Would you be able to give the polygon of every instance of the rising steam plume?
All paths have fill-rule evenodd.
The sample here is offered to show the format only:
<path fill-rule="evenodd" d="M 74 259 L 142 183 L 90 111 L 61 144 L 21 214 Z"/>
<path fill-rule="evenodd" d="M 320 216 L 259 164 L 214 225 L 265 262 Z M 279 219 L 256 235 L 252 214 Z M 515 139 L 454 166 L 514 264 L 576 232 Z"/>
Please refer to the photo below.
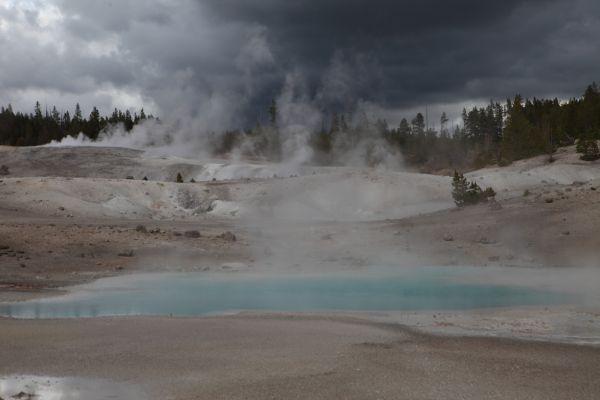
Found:
<path fill-rule="evenodd" d="M 197 159 L 208 159 L 214 156 L 215 144 L 222 140 L 222 135 L 227 131 L 248 127 L 258 122 L 268 127 L 266 116 L 267 102 L 261 117 L 253 121 L 247 117 L 248 110 L 253 108 L 263 89 L 257 86 L 256 76 L 277 68 L 276 60 L 269 46 L 266 29 L 256 28 L 235 59 L 235 64 L 244 83 L 232 87 L 225 85 L 213 87 L 205 93 L 195 93 L 198 103 L 195 107 L 187 103 L 185 80 L 192 79 L 193 72 L 182 73 L 172 79 L 176 82 L 169 89 L 171 99 L 181 98 L 181 104 L 171 105 L 171 112 L 159 120 L 147 120 L 135 126 L 132 131 L 126 132 L 122 125 L 109 126 L 94 142 L 82 134 L 76 137 L 67 137 L 59 142 L 53 142 L 48 146 L 100 146 L 133 148 L 143 150 L 152 155 L 185 157 Z M 332 142 L 328 164 L 350 166 L 378 166 L 394 169 L 401 168 L 401 155 L 391 151 L 378 134 L 374 126 L 368 124 L 368 114 L 374 108 L 358 98 L 364 86 L 377 87 L 372 83 L 378 77 L 376 64 L 366 57 L 336 52 L 323 76 L 319 87 L 311 92 L 305 70 L 297 69 L 286 73 L 280 90 L 273 96 L 278 106 L 277 129 L 280 152 L 279 160 L 282 164 L 297 166 L 322 162 L 311 146 L 311 139 L 315 133 L 328 128 L 331 118 L 330 109 L 337 109 L 346 114 L 348 125 L 355 129 L 359 124 L 362 132 L 360 140 L 349 143 L 344 132 L 336 136 Z M 257 139 L 245 136 L 229 153 L 228 157 L 233 161 L 259 158 L 255 151 Z M 364 76 L 374 76 L 368 79 Z"/>

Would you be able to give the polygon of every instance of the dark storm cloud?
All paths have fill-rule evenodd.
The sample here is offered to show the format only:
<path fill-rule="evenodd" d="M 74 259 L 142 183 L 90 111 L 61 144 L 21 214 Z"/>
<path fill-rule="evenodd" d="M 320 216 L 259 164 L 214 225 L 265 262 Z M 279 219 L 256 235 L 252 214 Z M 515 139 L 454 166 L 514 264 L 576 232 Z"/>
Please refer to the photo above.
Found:
<path fill-rule="evenodd" d="M 393 62 L 405 52 L 406 61 L 421 61 L 422 56 L 431 54 L 433 50 L 438 50 L 447 43 L 447 39 L 458 32 L 472 32 L 476 34 L 497 28 L 499 24 L 526 2 L 522 0 L 495 2 L 472 0 L 444 1 L 434 0 L 412 1 L 366 1 L 352 0 L 341 2 L 337 0 L 282 1 L 276 0 L 201 0 L 216 19 L 249 23 L 257 23 L 268 27 L 280 50 L 297 62 L 315 62 L 325 63 L 335 49 L 350 49 L 375 52 L 389 62 Z M 554 0 L 539 0 L 530 2 L 541 6 L 554 3 Z"/>
<path fill-rule="evenodd" d="M 78 100 L 89 107 L 100 101 L 105 109 L 117 105 L 133 106 L 140 102 L 165 114 L 178 111 L 199 116 L 224 112 L 255 116 L 271 96 L 276 96 L 286 82 L 303 88 L 304 96 L 323 107 L 352 104 L 359 100 L 376 103 L 387 109 L 413 109 L 424 104 L 453 104 L 490 99 L 502 100 L 518 92 L 528 96 L 571 96 L 579 94 L 587 83 L 600 79 L 600 3 L 594 0 L 512 0 L 502 1 L 458 0 L 452 1 L 430 0 L 413 1 L 315 0 L 292 1 L 274 0 L 153 0 L 94 1 L 64 0 L 28 2 L 10 0 L 0 7 L 0 84 L 1 102 L 32 103 L 46 92 L 49 102 Z M 214 123 L 224 122 L 220 115 Z"/>
<path fill-rule="evenodd" d="M 451 1 L 429 0 L 413 1 L 391 0 L 368 1 L 360 0 L 287 1 L 273 0 L 198 0 L 202 4 L 207 5 L 214 14 L 220 18 L 229 20 L 233 19 L 253 23 L 258 22 L 267 26 L 292 33 L 329 33 L 335 35 L 328 37 L 344 41 L 350 40 L 357 34 L 363 34 L 377 38 L 392 36 L 403 33 L 419 33 L 424 31 L 483 26 L 509 15 L 513 10 L 526 2 L 522 0 L 509 0 L 501 2 L 494 2 L 471 0 L 457 0 Z M 553 2 L 552 0 L 535 0 L 527 2 L 541 4 Z"/>
<path fill-rule="evenodd" d="M 596 69 L 600 40 L 597 25 L 600 8 L 596 1 L 516 0 L 497 2 L 470 0 L 446 1 L 433 0 L 415 1 L 345 1 L 327 0 L 292 2 L 272 0 L 203 0 L 215 18 L 261 24 L 269 27 L 279 59 L 290 64 L 299 63 L 319 75 L 329 62 L 332 53 L 340 49 L 367 54 L 378 63 L 381 75 L 380 92 L 372 94 L 392 106 L 408 107 L 420 102 L 448 102 L 474 98 L 503 98 L 518 91 L 533 95 L 570 95 L 582 90 L 582 85 L 598 78 Z M 582 54 L 574 55 L 572 49 L 584 45 Z"/>

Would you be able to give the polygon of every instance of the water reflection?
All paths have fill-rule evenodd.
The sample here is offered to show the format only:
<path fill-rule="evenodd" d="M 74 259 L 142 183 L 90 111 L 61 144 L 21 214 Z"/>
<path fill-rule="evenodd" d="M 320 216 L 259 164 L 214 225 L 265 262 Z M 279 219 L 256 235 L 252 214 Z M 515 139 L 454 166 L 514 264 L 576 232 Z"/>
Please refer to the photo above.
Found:
<path fill-rule="evenodd" d="M 367 273 L 324 274 L 316 276 L 301 276 L 279 275 L 275 276 L 209 275 L 202 273 L 135 275 L 101 280 L 65 296 L 17 303 L 0 304 L 0 316 L 10 316 L 18 318 L 70 318 L 135 315 L 202 315 L 243 310 L 296 311 L 339 310 L 362 311 L 435 310 L 463 310 L 480 308 L 562 304 L 576 300 L 572 296 L 554 291 L 508 284 L 499 285 L 493 284 L 494 276 L 487 271 L 456 267 L 451 269 L 443 268 L 422 268 L 400 272 L 371 274 Z M 464 277 L 479 277 L 476 282 L 464 283 Z"/>
<path fill-rule="evenodd" d="M 7 399 L 38 400 L 141 400 L 146 398 L 142 390 L 137 386 L 104 380 L 72 378 L 59 378 L 35 376 L 20 375 L 18 376 L 12 376 L 0 377 L 0 398 Z"/>

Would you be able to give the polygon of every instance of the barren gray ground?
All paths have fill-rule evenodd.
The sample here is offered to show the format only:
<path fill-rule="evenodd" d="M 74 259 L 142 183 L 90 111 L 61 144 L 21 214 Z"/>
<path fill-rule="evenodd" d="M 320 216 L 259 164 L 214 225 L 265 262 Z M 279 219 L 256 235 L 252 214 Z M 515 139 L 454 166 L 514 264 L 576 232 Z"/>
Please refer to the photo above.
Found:
<path fill-rule="evenodd" d="M 348 318 L 281 316 L 239 316 L 235 317 L 189 319 L 159 318 L 101 319 L 86 321 L 2 321 L 1 338 L 3 359 L 0 372 L 8 374 L 19 372 L 53 376 L 72 375 L 141 383 L 153 398 L 201 399 L 263 399 L 267 398 L 364 399 L 596 399 L 600 390 L 600 350 L 595 348 L 493 339 L 432 337 L 411 332 L 395 325 L 377 324 Z"/>
<path fill-rule="evenodd" d="M 498 186 L 500 203 L 458 210 L 450 206 L 448 178 L 383 172 L 328 169 L 301 172 L 300 176 L 273 179 L 236 177 L 227 181 L 175 184 L 170 176 L 180 170 L 189 175 L 207 173 L 205 165 L 166 159 L 146 159 L 136 151 L 107 149 L 2 149 L 0 163 L 8 165 L 12 174 L 0 178 L 0 300 L 15 300 L 60 293 L 62 287 L 117 274 L 158 271 L 213 271 L 254 273 L 359 270 L 375 265 L 409 266 L 430 265 L 521 266 L 575 271 L 582 266 L 596 272 L 599 264 L 600 178 L 597 165 L 584 165 L 572 160 L 572 154 L 562 154 L 549 172 L 540 161 L 516 165 L 513 170 L 475 172 L 473 178 L 483 177 Z M 349 316 L 245 315 L 217 318 L 137 318 L 55 321 L 0 320 L 0 373 L 101 378 L 142 384 L 152 398 L 235 398 L 578 399 L 597 399 L 600 395 L 600 354 L 598 348 L 503 339 L 431 336 L 406 329 L 395 319 L 373 315 Z M 554 340 L 560 336 L 581 338 L 592 344 L 600 331 L 600 311 L 592 309 L 507 310 L 465 315 L 430 315 L 399 319 L 431 331 L 467 332 L 475 326 L 486 334 Z M 185 232 L 197 230 L 201 237 L 190 237 Z M 256 167 L 253 173 L 265 174 L 265 167 Z M 595 285 L 583 276 L 581 285 Z"/>

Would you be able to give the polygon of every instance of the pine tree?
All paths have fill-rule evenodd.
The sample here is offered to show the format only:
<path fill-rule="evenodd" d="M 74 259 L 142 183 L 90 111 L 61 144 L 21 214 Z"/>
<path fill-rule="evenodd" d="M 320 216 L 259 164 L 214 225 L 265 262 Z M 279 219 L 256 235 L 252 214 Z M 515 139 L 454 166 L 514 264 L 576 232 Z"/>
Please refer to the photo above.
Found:
<path fill-rule="evenodd" d="M 57 109 L 56 110 L 56 106 L 53 106 L 52 113 L 52 120 L 58 125 L 60 125 L 60 115 Z"/>
<path fill-rule="evenodd" d="M 124 118 L 124 122 L 126 131 L 128 131 L 128 132 L 132 130 L 134 125 L 134 122 L 132 118 L 131 114 L 129 110 L 126 110 Z"/>
<path fill-rule="evenodd" d="M 455 202 L 458 207 L 462 207 L 466 204 L 467 200 L 468 184 L 467 180 L 462 173 L 458 173 L 455 169 L 452 185 L 453 190 L 452 191 L 452 196 Z"/>
<path fill-rule="evenodd" d="M 444 112 L 443 112 L 440 118 L 440 132 L 441 136 L 447 137 L 448 136 L 447 123 L 449 122 L 449 118 L 448 118 L 446 113 Z"/>
<path fill-rule="evenodd" d="M 412 133 L 418 136 L 424 136 L 425 132 L 425 123 L 424 116 L 420 113 L 418 113 L 415 118 L 411 121 L 412 123 Z"/>
<path fill-rule="evenodd" d="M 76 104 L 75 112 L 73 118 L 73 122 L 81 122 L 82 120 L 82 112 L 79 103 Z"/>
<path fill-rule="evenodd" d="M 119 112 L 117 108 L 115 108 L 109 119 L 109 121 L 111 124 L 115 124 L 119 122 Z"/>
<path fill-rule="evenodd" d="M 34 112 L 34 118 L 39 121 L 42 120 L 43 116 L 42 117 L 41 107 L 39 101 L 36 101 Z"/>
<path fill-rule="evenodd" d="M 96 107 L 92 107 L 94 108 L 90 114 L 87 126 L 87 134 L 91 139 L 95 140 L 98 138 L 100 130 L 100 115 L 99 111 Z"/>
<path fill-rule="evenodd" d="M 406 118 L 403 118 L 400 123 L 398 130 L 399 135 L 404 137 L 408 137 L 411 133 L 411 129 L 408 122 Z"/>
<path fill-rule="evenodd" d="M 61 125 L 63 129 L 67 130 L 69 127 L 71 123 L 71 119 L 69 111 L 67 110 L 63 115 L 61 122 Z"/>
<path fill-rule="evenodd" d="M 520 96 L 516 96 L 512 105 L 508 105 L 508 115 L 504 131 L 500 150 L 502 160 L 509 163 L 516 160 L 542 154 L 545 150 L 544 142 L 542 138 L 539 130 L 534 127 L 528 119 Z"/>
<path fill-rule="evenodd" d="M 475 181 L 469 182 L 467 180 L 462 173 L 458 173 L 455 169 L 452 185 L 452 195 L 456 205 L 459 207 L 463 207 L 467 205 L 472 205 L 487 201 L 491 198 L 495 197 L 496 195 L 495 191 L 491 188 L 486 188 L 484 191 Z"/>

